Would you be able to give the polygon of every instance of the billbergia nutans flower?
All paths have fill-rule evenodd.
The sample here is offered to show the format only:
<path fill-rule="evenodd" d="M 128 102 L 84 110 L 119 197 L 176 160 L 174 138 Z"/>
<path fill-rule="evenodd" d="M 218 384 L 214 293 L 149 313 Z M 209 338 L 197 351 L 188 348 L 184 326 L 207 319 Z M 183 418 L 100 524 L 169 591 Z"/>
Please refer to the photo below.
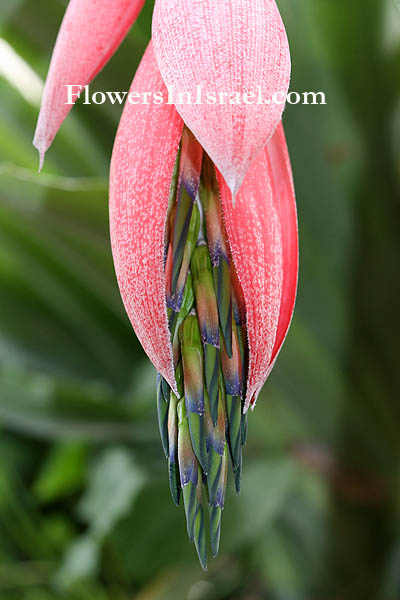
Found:
<path fill-rule="evenodd" d="M 125 105 L 114 147 L 110 179 L 110 231 L 116 273 L 125 308 L 141 344 L 158 371 L 157 406 L 162 443 L 168 462 L 169 487 L 175 504 L 184 503 L 189 538 L 194 542 L 203 568 L 207 565 L 206 525 L 208 521 L 212 554 L 218 554 L 221 519 L 230 462 L 237 492 L 240 488 L 243 446 L 247 438 L 247 409 L 253 405 L 273 366 L 288 329 L 295 301 L 298 263 L 296 209 L 290 164 L 281 120 L 282 104 L 173 104 L 151 101 Z M 285 31 L 274 0 L 195 0 L 156 0 L 152 37 L 130 89 L 138 95 L 158 90 L 167 96 L 166 85 L 193 96 L 198 85 L 217 92 L 253 90 L 259 85 L 266 99 L 289 88 L 290 58 Z M 72 0 L 58 38 L 46 86 L 35 141 L 42 158 L 67 112 L 58 88 L 66 83 L 87 84 L 118 45 L 143 2 Z M 80 38 L 80 53 L 68 54 L 68 44 Z M 99 12 L 93 20 L 88 19 L 95 4 Z"/>

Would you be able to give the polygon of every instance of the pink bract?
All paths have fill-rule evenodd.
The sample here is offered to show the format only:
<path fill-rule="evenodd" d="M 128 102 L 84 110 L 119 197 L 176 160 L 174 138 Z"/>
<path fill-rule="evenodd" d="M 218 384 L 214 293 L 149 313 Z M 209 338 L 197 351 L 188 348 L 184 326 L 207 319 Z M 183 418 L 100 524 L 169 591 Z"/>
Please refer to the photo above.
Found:
<path fill-rule="evenodd" d="M 173 105 L 138 104 L 134 105 L 126 103 L 115 142 L 111 164 L 110 183 L 110 231 L 115 268 L 121 294 L 126 310 L 141 344 L 158 371 L 176 392 L 176 387 L 165 298 L 166 288 L 164 269 L 164 234 L 174 165 L 183 129 L 183 122 Z M 130 89 L 139 93 L 150 90 L 163 90 L 164 85 L 155 61 L 153 49 L 150 42 Z"/>
<path fill-rule="evenodd" d="M 238 190 L 250 166 L 274 132 L 281 119 L 290 78 L 290 54 L 285 30 L 278 10 L 274 0 L 228 0 L 156 0 L 153 22 L 153 41 L 157 61 L 164 83 L 173 89 L 174 93 L 191 93 L 192 104 L 176 104 L 177 110 L 221 172 L 234 196 Z M 256 104 L 195 104 L 197 85 L 202 85 L 204 92 L 228 93 L 261 92 L 263 100 L 271 100 L 275 93 L 283 93 L 279 97 L 284 103 Z"/>
<path fill-rule="evenodd" d="M 224 217 L 235 266 L 245 299 L 249 349 L 249 368 L 245 408 L 254 403 L 271 370 L 288 330 L 293 312 L 297 288 L 298 254 L 297 215 L 290 163 L 283 128 L 281 123 L 271 139 L 252 165 L 233 204 L 231 193 L 222 176 L 219 177 Z"/>
<path fill-rule="evenodd" d="M 38 149 L 40 156 L 40 168 L 42 167 L 45 153 L 51 144 L 59 128 L 73 106 L 66 103 L 68 99 L 66 85 L 88 85 L 116 50 L 141 10 L 145 0 L 71 0 L 66 11 L 55 45 L 43 95 L 40 113 L 34 139 L 34 146 Z"/>

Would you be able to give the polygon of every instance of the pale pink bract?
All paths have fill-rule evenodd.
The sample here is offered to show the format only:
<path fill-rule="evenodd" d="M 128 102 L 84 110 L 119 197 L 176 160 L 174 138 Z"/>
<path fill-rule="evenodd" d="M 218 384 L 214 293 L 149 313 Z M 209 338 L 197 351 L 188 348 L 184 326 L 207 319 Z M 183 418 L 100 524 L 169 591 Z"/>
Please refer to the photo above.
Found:
<path fill-rule="evenodd" d="M 193 103 L 176 104 L 178 112 L 220 170 L 234 195 L 238 190 L 250 166 L 274 132 L 281 119 L 290 78 L 290 55 L 286 32 L 274 0 L 156 0 L 153 21 L 153 42 L 157 61 L 165 84 L 182 93 L 190 92 Z M 230 93 L 257 93 L 260 88 L 264 100 L 272 100 L 274 94 L 280 93 L 277 99 L 283 104 L 272 102 L 267 106 L 263 104 L 195 104 L 197 85 L 203 86 L 205 92 Z"/>
<path fill-rule="evenodd" d="M 114 262 L 118 281 L 125 308 L 143 348 L 157 369 L 175 390 L 176 387 L 165 299 L 164 250 L 164 234 L 173 169 L 183 128 L 183 122 L 173 105 L 151 103 L 134 105 L 127 103 L 122 116 L 115 142 L 111 164 L 110 179 L 110 230 Z M 139 92 L 155 89 L 163 89 L 164 85 L 156 64 L 151 42 L 135 75 L 131 90 Z"/>
<path fill-rule="evenodd" d="M 281 122 L 269 142 L 253 163 L 233 204 L 231 194 L 223 178 L 219 176 L 225 223 L 237 273 L 245 296 L 249 351 L 249 369 L 245 408 L 254 403 L 270 372 L 288 330 L 293 312 L 297 288 L 298 256 L 297 214 L 291 168 L 282 124 Z"/>
<path fill-rule="evenodd" d="M 79 85 L 84 86 L 90 83 L 116 50 L 141 10 L 145 0 L 71 0 L 66 11 L 55 45 L 43 95 L 40 112 L 33 143 L 40 153 L 40 168 L 43 164 L 45 153 L 51 144 L 59 128 L 73 106 L 66 103 L 68 98 L 66 85 Z"/>

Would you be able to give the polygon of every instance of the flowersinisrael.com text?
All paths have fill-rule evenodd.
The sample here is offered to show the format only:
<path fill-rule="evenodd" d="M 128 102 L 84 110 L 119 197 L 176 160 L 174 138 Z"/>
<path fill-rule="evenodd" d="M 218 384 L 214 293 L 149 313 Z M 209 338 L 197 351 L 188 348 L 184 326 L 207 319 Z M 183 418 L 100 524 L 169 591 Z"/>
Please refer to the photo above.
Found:
<path fill-rule="evenodd" d="M 67 99 L 66 104 L 73 105 L 79 97 L 83 96 L 83 104 L 104 104 L 108 102 L 121 105 L 126 101 L 132 104 L 185 104 L 205 104 L 209 105 L 224 104 L 236 105 L 241 104 L 251 105 L 274 104 L 282 105 L 286 103 L 293 104 L 327 105 L 325 92 L 291 92 L 287 94 L 278 91 L 269 98 L 263 97 L 262 87 L 258 86 L 254 91 L 238 92 L 225 92 L 205 91 L 202 85 L 197 85 L 194 93 L 188 92 L 177 92 L 171 85 L 164 91 L 147 92 L 123 91 L 90 92 L 90 87 L 73 84 L 66 85 Z"/>

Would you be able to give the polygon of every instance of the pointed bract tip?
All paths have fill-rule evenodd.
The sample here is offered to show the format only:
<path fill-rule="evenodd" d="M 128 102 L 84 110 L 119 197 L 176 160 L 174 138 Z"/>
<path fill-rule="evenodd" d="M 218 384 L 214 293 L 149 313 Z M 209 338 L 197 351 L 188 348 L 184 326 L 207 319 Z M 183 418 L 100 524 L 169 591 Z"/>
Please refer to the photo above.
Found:
<path fill-rule="evenodd" d="M 246 175 L 242 176 L 239 176 L 235 173 L 231 173 L 224 175 L 223 171 L 220 171 L 225 180 L 228 187 L 230 191 L 232 199 L 232 205 L 235 206 L 238 194 L 243 183 Z"/>
<path fill-rule="evenodd" d="M 33 145 L 37 150 L 39 154 L 39 162 L 38 173 L 40 173 L 41 172 L 44 165 L 44 161 L 47 148 L 44 147 L 44 145 L 37 141 L 35 136 L 33 141 Z"/>
<path fill-rule="evenodd" d="M 169 386 L 172 391 L 178 399 L 178 400 L 181 399 L 182 395 L 179 391 L 175 375 L 173 375 L 173 380 L 169 377 L 164 377 L 166 385 Z M 173 374 L 174 372 L 174 367 L 172 370 Z"/>
<path fill-rule="evenodd" d="M 35 147 L 39 154 L 39 164 L 38 173 L 40 173 L 43 167 L 44 163 L 45 155 L 52 142 L 52 137 L 49 142 L 46 130 L 43 126 L 43 122 L 42 111 L 39 115 L 38 121 L 36 127 L 32 144 Z"/>

